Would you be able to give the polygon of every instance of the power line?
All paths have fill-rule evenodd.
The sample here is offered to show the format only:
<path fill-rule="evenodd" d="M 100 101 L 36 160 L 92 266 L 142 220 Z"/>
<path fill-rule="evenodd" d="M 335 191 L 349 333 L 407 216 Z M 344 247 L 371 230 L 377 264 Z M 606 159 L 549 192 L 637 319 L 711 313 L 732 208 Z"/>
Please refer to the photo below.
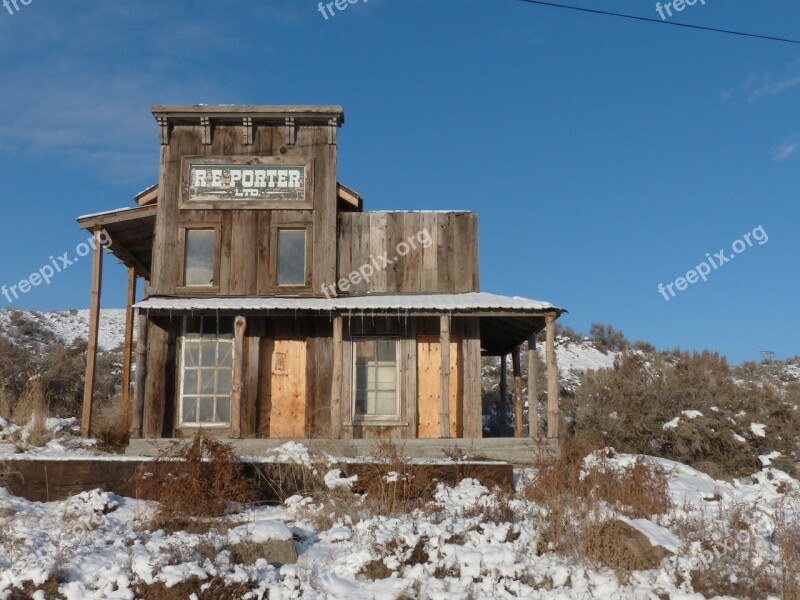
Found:
<path fill-rule="evenodd" d="M 682 23 L 626 14 L 574 6 L 540 0 L 517 0 L 525 3 L 565 9 L 576 11 L 617 17 L 646 22 L 700 30 L 774 41 L 796 44 L 800 44 L 800 40 L 755 34 L 744 32 Z"/>

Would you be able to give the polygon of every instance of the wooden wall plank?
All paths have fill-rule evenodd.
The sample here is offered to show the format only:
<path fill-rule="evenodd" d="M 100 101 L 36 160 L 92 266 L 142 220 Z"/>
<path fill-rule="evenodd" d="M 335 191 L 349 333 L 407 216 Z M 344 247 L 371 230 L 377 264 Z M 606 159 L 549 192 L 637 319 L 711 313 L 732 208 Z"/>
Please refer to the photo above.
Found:
<path fill-rule="evenodd" d="M 441 413 L 440 424 L 440 432 L 442 438 L 449 438 L 451 434 L 450 421 L 450 319 L 449 315 L 440 316 L 440 334 L 439 338 L 440 354 L 440 409 Z"/>
<path fill-rule="evenodd" d="M 463 393 L 464 437 L 471 438 L 483 438 L 481 378 L 480 322 L 478 318 L 466 318 L 464 324 L 464 339 L 462 343 L 463 353 Z"/>
<path fill-rule="evenodd" d="M 147 346 L 148 350 L 145 389 L 145 396 L 143 436 L 147 438 L 156 438 L 161 436 L 164 423 L 165 399 L 167 386 L 166 381 L 166 374 L 169 349 L 169 333 L 165 326 L 156 319 L 148 318 Z"/>

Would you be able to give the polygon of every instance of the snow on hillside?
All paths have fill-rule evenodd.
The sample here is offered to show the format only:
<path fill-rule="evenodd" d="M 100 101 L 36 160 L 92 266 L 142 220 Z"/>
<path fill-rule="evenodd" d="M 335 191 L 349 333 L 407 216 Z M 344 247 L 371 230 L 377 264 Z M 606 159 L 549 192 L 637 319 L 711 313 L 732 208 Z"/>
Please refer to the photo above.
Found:
<path fill-rule="evenodd" d="M 17 311 L 6 309 L 0 309 L 0 329 L 13 332 L 15 326 L 12 322 L 12 314 L 16 312 L 21 314 L 23 318 L 34 322 L 44 330 L 50 332 L 61 342 L 68 344 L 77 339 L 87 339 L 89 327 L 89 309 L 80 310 L 49 312 L 41 312 L 25 310 Z M 104 350 L 111 350 L 123 344 L 125 317 L 125 309 L 103 309 L 101 312 L 99 338 L 100 347 Z"/>
<path fill-rule="evenodd" d="M 597 349 L 591 341 L 586 339 L 579 343 L 574 342 L 568 338 L 561 337 L 556 340 L 556 357 L 560 378 L 573 386 L 577 384 L 582 373 L 589 370 L 603 369 L 612 367 L 619 353 L 613 352 L 604 353 Z M 544 348 L 540 346 L 539 351 L 540 355 L 544 361 Z"/>

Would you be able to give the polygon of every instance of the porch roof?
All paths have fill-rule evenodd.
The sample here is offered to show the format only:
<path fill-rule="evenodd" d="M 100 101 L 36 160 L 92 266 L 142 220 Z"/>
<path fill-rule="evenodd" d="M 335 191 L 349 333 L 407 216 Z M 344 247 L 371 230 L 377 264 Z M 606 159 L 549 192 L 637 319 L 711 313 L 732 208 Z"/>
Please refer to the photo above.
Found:
<path fill-rule="evenodd" d="M 290 311 L 336 313 L 376 313 L 389 315 L 411 313 L 451 313 L 459 315 L 485 316 L 512 314 L 523 316 L 541 316 L 548 313 L 560 314 L 567 311 L 549 303 L 520 297 L 510 297 L 486 293 L 474 292 L 469 293 L 413 294 L 376 294 L 327 298 L 311 297 L 152 297 L 136 304 L 135 308 L 144 311 L 172 312 L 215 311 Z"/>
<path fill-rule="evenodd" d="M 276 316 L 284 314 L 290 315 L 313 314 L 321 315 L 338 314 L 357 316 L 438 316 L 444 314 L 479 318 L 482 354 L 496 356 L 507 354 L 544 328 L 546 315 L 559 315 L 567 311 L 549 303 L 520 297 L 511 297 L 485 293 L 447 293 L 443 294 L 378 294 L 330 298 L 266 297 L 216 297 L 194 298 L 152 297 L 134 305 L 141 312 L 176 314 L 211 311 L 221 313 L 253 313 L 266 312 Z"/>

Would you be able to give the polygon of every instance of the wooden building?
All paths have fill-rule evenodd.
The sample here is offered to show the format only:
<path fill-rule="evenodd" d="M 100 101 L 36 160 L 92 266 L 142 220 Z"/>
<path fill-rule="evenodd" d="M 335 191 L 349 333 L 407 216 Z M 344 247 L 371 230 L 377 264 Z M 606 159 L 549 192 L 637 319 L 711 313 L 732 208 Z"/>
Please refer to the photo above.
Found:
<path fill-rule="evenodd" d="M 520 345 L 530 341 L 531 388 L 536 399 L 535 336 L 547 327 L 548 401 L 547 437 L 559 435 L 553 323 L 564 310 L 544 302 L 479 292 L 478 219 L 474 213 L 433 211 L 364 212 L 362 196 L 337 182 L 337 136 L 345 116 L 339 106 L 154 106 L 161 148 L 158 184 L 135 197 L 137 206 L 78 218 L 80 226 L 112 240 L 108 251 L 129 268 L 129 284 L 122 411 L 131 423 L 132 438 L 182 438 L 202 428 L 228 438 L 482 438 L 483 430 L 481 391 L 481 355 L 514 355 L 516 435 L 523 437 Z M 96 250 L 83 426 L 87 435 L 91 419 L 102 252 Z M 145 279 L 144 297 L 136 304 L 135 291 L 137 279 Z M 137 337 L 135 381 L 132 385 L 132 338 Z M 539 436 L 539 426 L 534 419 L 529 434 Z"/>

